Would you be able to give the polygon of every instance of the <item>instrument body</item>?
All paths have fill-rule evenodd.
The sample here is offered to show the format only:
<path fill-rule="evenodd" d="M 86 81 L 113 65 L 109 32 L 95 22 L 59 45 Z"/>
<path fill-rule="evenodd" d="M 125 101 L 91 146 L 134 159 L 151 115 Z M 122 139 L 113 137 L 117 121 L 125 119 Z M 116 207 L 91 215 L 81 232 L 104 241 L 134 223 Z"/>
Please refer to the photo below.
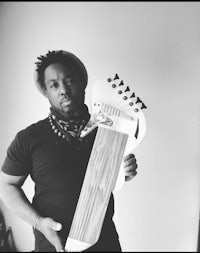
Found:
<path fill-rule="evenodd" d="M 81 191 L 75 213 L 73 219 L 68 239 L 66 245 L 68 251 L 76 251 L 85 250 L 97 242 L 100 234 L 111 193 L 115 186 L 119 171 L 121 162 L 128 137 L 128 135 L 99 125 L 90 157 Z"/>
<path fill-rule="evenodd" d="M 91 104 L 92 109 L 91 118 L 86 127 L 82 132 L 82 138 L 95 129 L 98 128 L 86 172 L 78 202 L 67 241 L 65 247 L 66 251 L 81 251 L 85 250 L 93 245 L 98 241 L 109 200 L 111 192 L 118 190 L 123 186 L 125 179 L 123 164 L 123 157 L 128 154 L 133 152 L 134 148 L 141 142 L 146 132 L 146 121 L 142 109 L 146 108 L 143 102 L 131 92 L 129 87 L 124 85 L 123 81 L 117 75 L 112 79 L 100 80 L 96 81 L 93 86 Z"/>

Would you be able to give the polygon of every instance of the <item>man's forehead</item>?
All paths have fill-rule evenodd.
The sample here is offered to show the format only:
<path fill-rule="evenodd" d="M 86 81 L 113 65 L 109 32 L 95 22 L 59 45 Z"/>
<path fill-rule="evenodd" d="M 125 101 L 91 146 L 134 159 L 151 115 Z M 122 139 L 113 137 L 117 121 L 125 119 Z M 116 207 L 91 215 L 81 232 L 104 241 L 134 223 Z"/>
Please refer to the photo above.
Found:
<path fill-rule="evenodd" d="M 72 74 L 72 69 L 68 66 L 61 63 L 53 63 L 51 64 L 46 68 L 44 72 L 45 78 L 49 78 L 56 77 L 59 75 L 64 76 L 71 76 Z"/>

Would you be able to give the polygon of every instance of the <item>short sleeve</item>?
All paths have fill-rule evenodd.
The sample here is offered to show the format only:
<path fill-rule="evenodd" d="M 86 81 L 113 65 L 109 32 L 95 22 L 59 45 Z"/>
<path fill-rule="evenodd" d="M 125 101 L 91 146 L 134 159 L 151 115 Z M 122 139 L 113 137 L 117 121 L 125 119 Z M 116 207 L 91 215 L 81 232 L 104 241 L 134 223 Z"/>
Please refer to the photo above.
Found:
<path fill-rule="evenodd" d="M 2 166 L 1 170 L 5 173 L 11 175 L 19 176 L 26 175 L 30 173 L 31 166 L 30 153 L 30 148 L 29 139 L 27 134 L 25 130 L 22 130 L 16 135 L 14 139 L 11 143 L 7 150 L 7 155 Z"/>

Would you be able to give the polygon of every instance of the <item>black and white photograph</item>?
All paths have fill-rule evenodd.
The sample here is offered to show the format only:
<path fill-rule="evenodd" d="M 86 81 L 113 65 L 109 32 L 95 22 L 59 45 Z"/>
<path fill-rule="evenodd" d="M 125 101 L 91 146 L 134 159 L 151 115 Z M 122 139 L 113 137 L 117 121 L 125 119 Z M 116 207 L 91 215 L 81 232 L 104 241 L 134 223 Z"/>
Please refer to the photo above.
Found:
<path fill-rule="evenodd" d="M 15 1 L 7 2 L 1 1 L 0 6 L 0 144 L 0 252 L 182 252 L 200 252 L 200 2 L 190 1 L 171 2 L 153 1 L 46 1 Z"/>

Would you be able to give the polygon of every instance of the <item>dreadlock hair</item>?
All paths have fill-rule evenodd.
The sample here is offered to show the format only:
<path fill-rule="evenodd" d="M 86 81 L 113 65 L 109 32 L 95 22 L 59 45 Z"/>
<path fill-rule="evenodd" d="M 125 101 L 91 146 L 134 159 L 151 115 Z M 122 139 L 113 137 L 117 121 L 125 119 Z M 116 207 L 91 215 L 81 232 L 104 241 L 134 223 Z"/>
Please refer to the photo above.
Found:
<path fill-rule="evenodd" d="M 36 82 L 37 81 L 43 90 L 45 88 L 44 77 L 44 72 L 46 68 L 50 65 L 54 63 L 60 63 L 73 69 L 77 70 L 77 72 L 84 87 L 85 88 L 87 84 L 87 78 L 88 78 L 86 69 L 82 62 L 74 55 L 73 54 L 62 50 L 57 50 L 59 51 L 48 51 L 48 52 L 45 56 L 41 55 L 38 57 L 36 58 L 40 61 L 35 62 L 36 66 L 37 78 Z"/>

